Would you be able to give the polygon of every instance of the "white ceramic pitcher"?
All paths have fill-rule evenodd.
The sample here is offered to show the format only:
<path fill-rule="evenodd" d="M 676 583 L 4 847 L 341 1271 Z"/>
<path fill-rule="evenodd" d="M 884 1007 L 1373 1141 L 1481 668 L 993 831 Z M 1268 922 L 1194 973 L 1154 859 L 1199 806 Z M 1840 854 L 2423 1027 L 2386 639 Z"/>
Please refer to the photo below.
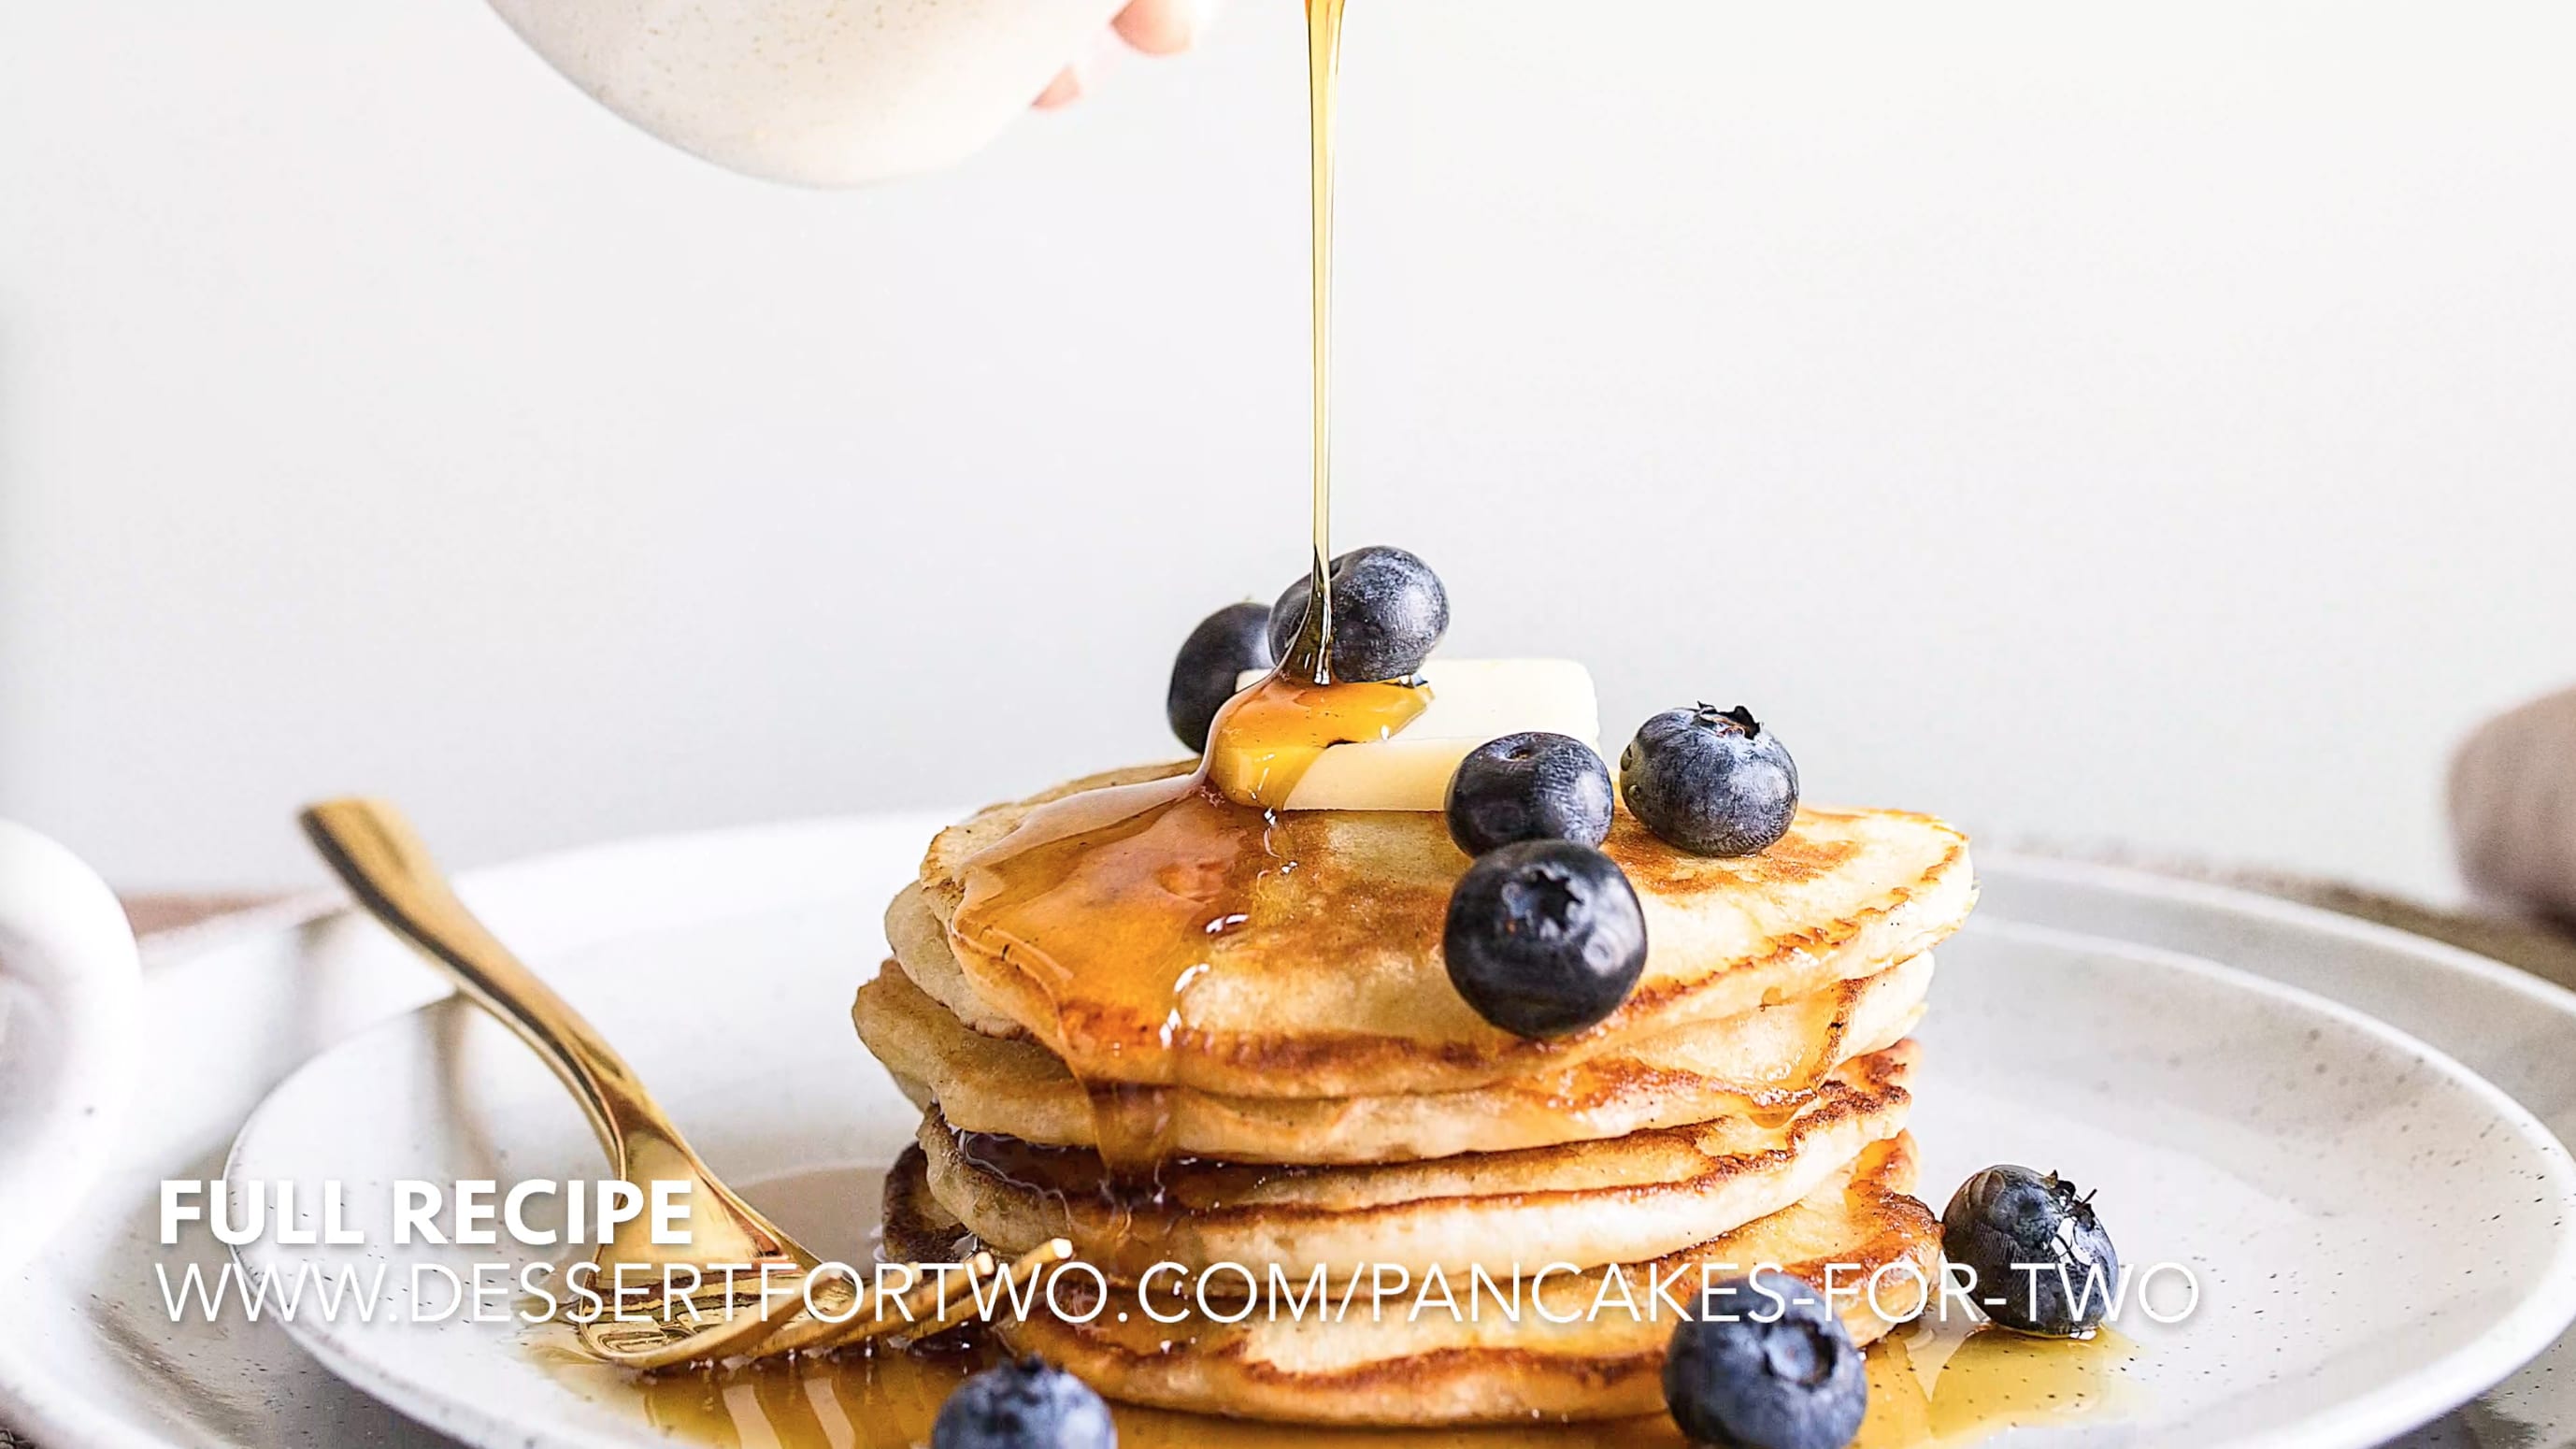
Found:
<path fill-rule="evenodd" d="M 814 186 L 848 186 L 946 166 L 983 147 L 1030 104 L 1060 67 L 1078 58 L 1121 8 L 1123 0 L 492 0 L 496 11 L 554 68 L 623 118 L 684 150 L 750 175 Z"/>
<path fill-rule="evenodd" d="M 65 848 L 24 827 L 0 820 L 0 1270 L 33 1254 L 61 1224 L 101 1165 L 122 1117 L 137 1063 L 139 980 L 136 946 L 123 911 L 106 885 Z"/>

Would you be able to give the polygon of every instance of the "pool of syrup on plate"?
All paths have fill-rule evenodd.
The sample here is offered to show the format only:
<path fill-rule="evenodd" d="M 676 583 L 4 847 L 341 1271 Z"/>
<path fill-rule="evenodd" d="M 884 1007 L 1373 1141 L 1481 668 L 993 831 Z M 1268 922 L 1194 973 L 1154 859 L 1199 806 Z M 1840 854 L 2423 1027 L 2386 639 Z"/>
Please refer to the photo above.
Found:
<path fill-rule="evenodd" d="M 970 1327 L 924 1344 L 637 1375 L 602 1364 L 581 1351 L 568 1326 L 557 1323 L 529 1329 L 530 1352 L 569 1391 L 674 1443 L 716 1449 L 920 1449 L 949 1393 L 1000 1353 Z M 2066 1424 L 2134 1411 L 2141 1393 L 2124 1371 L 2141 1352 L 2134 1342 L 2109 1329 L 2084 1342 L 2031 1339 L 1954 1319 L 1917 1321 L 1866 1350 L 1870 1409 L 1853 1449 L 1958 1449 L 2009 1428 Z M 1113 1403 L 1122 1449 L 1431 1449 L 1608 1449 L 1612 1446 L 1681 1446 L 1683 1441 L 1666 1415 L 1576 1424 L 1535 1424 L 1453 1429 L 1324 1428 L 1216 1418 Z M 759 1181 L 749 1191 L 820 1247 L 862 1263 L 880 1250 L 883 1171 L 835 1169 Z M 868 1222 L 864 1237 L 846 1241 L 856 1220 Z"/>
<path fill-rule="evenodd" d="M 928 1444 L 937 1411 L 957 1385 L 994 1359 L 994 1350 L 961 1335 L 938 1345 L 665 1372 L 639 1378 L 599 1365 L 570 1348 L 548 1345 L 538 1351 L 567 1385 L 597 1403 L 620 1407 L 674 1443 L 721 1449 L 914 1449 Z M 2041 1342 L 1994 1329 L 1965 1330 L 1921 1323 L 1867 1350 L 1871 1407 L 1853 1449 L 1957 1449 L 2009 1428 L 2062 1424 L 2119 1412 L 2135 1395 L 2121 1368 L 2135 1357 L 2135 1344 L 2108 1330 L 2082 1342 Z M 1679 1446 L 1684 1442 L 1668 1417 L 1465 1429 L 1334 1429 L 1205 1417 L 1113 1404 L 1121 1449 L 1430 1449 L 1608 1449 L 1612 1446 Z"/>

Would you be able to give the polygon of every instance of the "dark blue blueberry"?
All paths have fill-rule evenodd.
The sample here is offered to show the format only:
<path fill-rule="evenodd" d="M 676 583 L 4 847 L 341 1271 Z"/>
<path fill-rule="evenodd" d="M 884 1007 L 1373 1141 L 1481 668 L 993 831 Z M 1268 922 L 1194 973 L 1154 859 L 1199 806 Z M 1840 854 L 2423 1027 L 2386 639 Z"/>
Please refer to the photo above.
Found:
<path fill-rule="evenodd" d="M 1446 819 L 1452 839 L 1468 854 L 1477 855 L 1524 839 L 1559 839 L 1597 846 L 1607 835 L 1613 811 L 1613 791 L 1608 769 L 1592 747 L 1568 735 L 1527 731 L 1491 740 L 1464 757 L 1452 778 L 1446 795 Z"/>
<path fill-rule="evenodd" d="M 1072 1374 L 1030 1356 L 976 1373 L 950 1395 L 935 1419 L 931 1437 L 932 1449 L 1114 1449 L 1117 1437 L 1108 1407 L 1098 1394 Z"/>
<path fill-rule="evenodd" d="M 1443 945 L 1447 975 L 1463 999 L 1486 1021 L 1528 1039 L 1561 1036 L 1596 1024 L 1618 1008 L 1640 977 L 1648 950 L 1639 900 L 1617 864 L 1592 846 L 1558 840 L 1532 840 L 1504 846 L 1479 856 L 1455 885 L 1447 909 Z"/>
<path fill-rule="evenodd" d="M 1953 1195 L 1943 1214 L 1944 1256 L 1976 1274 L 1973 1295 L 1986 1316 L 2003 1327 L 2030 1334 L 2054 1337 L 2085 1337 L 2102 1320 L 2120 1273 L 2118 1254 L 2089 1201 L 2071 1181 L 2015 1165 L 1996 1165 L 1973 1175 Z"/>
<path fill-rule="evenodd" d="M 1717 1449 L 1840 1449 L 1856 1436 L 1868 1407 L 1864 1358 L 1821 1293 L 1803 1280 L 1769 1269 L 1718 1285 L 1703 1300 L 1702 1313 L 1677 1325 L 1664 1369 L 1664 1395 L 1675 1422 L 1692 1442 Z"/>
<path fill-rule="evenodd" d="M 1183 643 L 1174 663 L 1167 693 L 1167 719 L 1178 738 L 1193 751 L 1204 751 L 1214 715 L 1238 692 L 1237 681 L 1245 670 L 1271 668 L 1275 661 L 1268 642 L 1269 609 L 1251 601 L 1224 607 L 1200 622 Z"/>
<path fill-rule="evenodd" d="M 1695 709 L 1674 709 L 1646 720 L 1622 755 L 1620 788 L 1630 812 L 1656 836 L 1685 851 L 1708 856 L 1737 856 L 1757 853 L 1784 837 L 1795 817 L 1799 795 L 1797 770 L 1786 748 L 1742 706 L 1723 712 L 1703 703 Z"/>
<path fill-rule="evenodd" d="M 1332 561 L 1332 676 L 1339 680 L 1380 681 L 1407 678 L 1417 673 L 1446 632 L 1450 608 L 1440 579 L 1420 557 L 1392 546 L 1369 546 L 1341 554 Z M 1269 644 L 1276 657 L 1287 657 L 1308 608 L 1310 580 L 1301 577 L 1284 590 L 1270 613 Z"/>

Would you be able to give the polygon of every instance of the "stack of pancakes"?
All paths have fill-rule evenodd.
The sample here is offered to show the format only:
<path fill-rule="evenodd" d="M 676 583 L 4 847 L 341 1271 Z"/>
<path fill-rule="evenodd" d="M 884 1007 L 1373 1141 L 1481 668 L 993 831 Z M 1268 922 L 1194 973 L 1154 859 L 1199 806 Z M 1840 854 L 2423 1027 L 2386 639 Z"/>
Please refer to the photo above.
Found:
<path fill-rule="evenodd" d="M 1638 987 L 1608 1020 L 1565 1039 L 1523 1040 L 1478 1019 L 1449 984 L 1439 950 L 1449 888 L 1467 865 L 1436 813 L 1322 812 L 1280 817 L 1292 868 L 1263 876 L 1258 900 L 1213 930 L 1165 1022 L 1146 1023 L 1171 1050 L 1133 1081 L 1066 1034 L 1128 1000 L 978 946 L 950 928 L 980 860 L 1051 799 L 1176 772 L 1171 767 L 1099 777 L 985 812 L 942 833 L 886 918 L 895 956 L 858 995 L 860 1036 L 924 1111 L 918 1142 L 887 1188 L 888 1254 L 946 1261 L 966 1234 L 1005 1254 L 1063 1235 L 1114 1284 L 1111 1302 L 996 1324 L 1009 1346 L 1064 1364 L 1110 1397 L 1171 1408 L 1313 1423 L 1446 1424 L 1654 1413 L 1672 1310 L 1649 1301 L 1651 1282 L 1693 1302 L 1701 1263 L 1773 1264 L 1844 1285 L 1883 1267 L 1899 1275 L 1888 1306 L 1914 1302 L 1907 1271 L 1933 1272 L 1939 1224 L 1914 1198 L 1908 1086 L 1935 944 L 1961 924 L 1976 894 L 1963 837 L 1942 822 L 1907 813 L 1808 809 L 1769 851 L 1743 858 L 1697 858 L 1662 843 L 1621 812 L 1605 844 L 1641 897 L 1651 952 Z M 1149 1172 L 1099 1151 L 1138 1098 L 1150 1099 L 1157 1152 Z M 1282 1306 L 1276 1289 L 1306 1290 L 1319 1269 L 1344 1312 Z M 1891 1326 L 1859 1296 L 1837 1304 L 1861 1342 Z M 1162 1262 L 1151 1307 L 1128 1286 Z"/>

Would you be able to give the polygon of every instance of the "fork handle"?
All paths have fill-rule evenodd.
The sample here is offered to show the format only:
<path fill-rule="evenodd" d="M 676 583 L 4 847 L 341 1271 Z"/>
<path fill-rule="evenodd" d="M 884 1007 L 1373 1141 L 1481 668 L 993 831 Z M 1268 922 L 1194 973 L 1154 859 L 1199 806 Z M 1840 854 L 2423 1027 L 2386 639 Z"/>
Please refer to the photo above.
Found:
<path fill-rule="evenodd" d="M 659 1156 L 644 1144 L 672 1148 L 693 1167 L 695 1158 L 628 1065 L 585 1019 L 520 961 L 460 900 L 401 810 L 384 800 L 350 797 L 314 804 L 299 814 L 299 823 L 321 856 L 367 912 L 452 976 L 470 998 L 500 1019 L 546 1061 L 580 1103 L 621 1179 L 639 1165 L 632 1156 Z"/>

